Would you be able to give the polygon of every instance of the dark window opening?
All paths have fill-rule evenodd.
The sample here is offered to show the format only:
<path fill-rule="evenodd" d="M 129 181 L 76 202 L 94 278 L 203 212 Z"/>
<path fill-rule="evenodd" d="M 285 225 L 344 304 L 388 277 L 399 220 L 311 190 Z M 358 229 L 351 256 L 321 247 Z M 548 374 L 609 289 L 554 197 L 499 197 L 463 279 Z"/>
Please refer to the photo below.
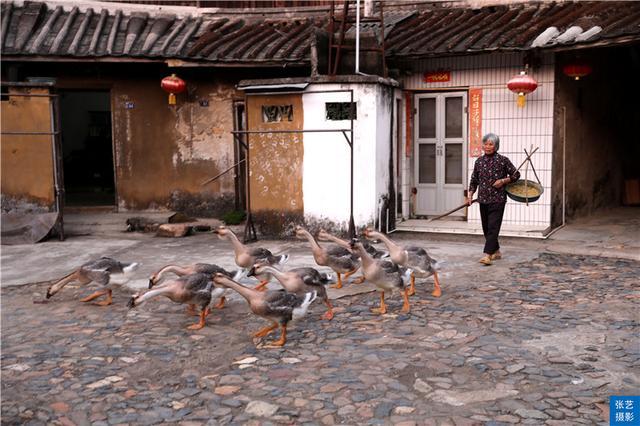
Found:
<path fill-rule="evenodd" d="M 8 101 L 9 99 L 9 93 L 8 86 L 0 86 L 0 101 Z"/>
<path fill-rule="evenodd" d="M 326 119 L 334 121 L 345 120 L 349 120 L 353 117 L 354 120 L 357 119 L 357 107 L 356 103 L 344 102 L 328 102 L 325 104 L 326 110 Z"/>
<path fill-rule="evenodd" d="M 110 92 L 72 91 L 63 91 L 60 95 L 62 148 L 65 191 L 65 204 L 72 206 L 100 206 L 115 205 L 115 187 L 110 100 Z"/>

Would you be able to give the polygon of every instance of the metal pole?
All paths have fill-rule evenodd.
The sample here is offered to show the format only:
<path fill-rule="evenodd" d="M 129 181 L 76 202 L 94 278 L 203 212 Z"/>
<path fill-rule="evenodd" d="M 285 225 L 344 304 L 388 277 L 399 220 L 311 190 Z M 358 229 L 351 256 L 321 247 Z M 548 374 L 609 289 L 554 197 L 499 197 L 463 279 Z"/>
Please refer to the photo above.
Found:
<path fill-rule="evenodd" d="M 360 44 L 360 39 L 359 41 L 360 35 L 360 0 L 357 0 L 356 9 L 356 29 L 355 52 L 355 74 L 359 74 L 359 64 Z"/>
<path fill-rule="evenodd" d="M 351 139 L 350 148 L 350 208 L 349 231 L 350 238 L 355 238 L 355 226 L 353 213 L 354 183 L 354 142 L 355 144 L 354 135 L 354 104 L 353 89 L 350 89 L 350 141 Z"/>
<path fill-rule="evenodd" d="M 63 168 L 61 162 L 62 153 L 61 140 L 60 141 L 61 133 L 60 131 L 61 127 L 59 97 L 54 96 L 50 105 L 51 113 L 52 147 L 54 156 L 53 160 L 54 168 L 54 185 L 56 209 L 58 213 L 58 237 L 61 242 L 65 239 L 63 214 L 64 206 L 64 187 Z"/>

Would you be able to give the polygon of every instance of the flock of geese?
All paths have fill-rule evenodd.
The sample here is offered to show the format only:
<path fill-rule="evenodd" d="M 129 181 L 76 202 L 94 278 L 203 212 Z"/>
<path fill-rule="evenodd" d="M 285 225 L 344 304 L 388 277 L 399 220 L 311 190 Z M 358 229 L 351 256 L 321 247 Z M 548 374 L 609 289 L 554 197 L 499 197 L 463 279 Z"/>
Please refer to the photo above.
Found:
<path fill-rule="evenodd" d="M 283 265 L 290 258 L 288 254 L 276 255 L 264 248 L 247 246 L 241 243 L 237 236 L 224 225 L 214 230 L 220 239 L 229 241 L 233 247 L 236 265 L 241 269 L 230 271 L 214 264 L 166 265 L 149 277 L 149 289 L 141 294 L 134 294 L 128 302 L 128 308 L 134 308 L 154 297 L 163 296 L 177 303 L 188 304 L 187 313 L 199 317 L 199 321 L 187 328 L 194 330 L 204 327 L 211 308 L 224 308 L 226 289 L 232 289 L 244 297 L 253 313 L 268 320 L 270 324 L 255 333 L 253 337 L 264 337 L 280 327 L 280 338 L 265 347 L 279 347 L 285 345 L 288 323 L 305 315 L 308 307 L 318 297 L 328 308 L 321 318 L 330 321 L 334 316 L 333 308 L 327 294 L 326 286 L 334 281 L 333 274 L 322 273 L 312 267 L 303 267 L 284 270 Z M 409 297 L 415 294 L 415 279 L 434 276 L 433 297 L 440 297 L 441 291 L 437 271 L 437 262 L 421 247 L 399 245 L 385 235 L 370 228 L 364 230 L 363 235 L 366 239 L 383 241 L 388 251 L 380 251 L 367 242 L 354 239 L 348 242 L 321 230 L 316 238 L 302 226 L 296 226 L 295 235 L 309 242 L 316 265 L 328 267 L 338 276 L 333 288 L 341 288 L 346 279 L 360 269 L 363 278 L 352 282 L 357 283 L 366 280 L 374 284 L 380 293 L 380 305 L 372 312 L 386 314 L 385 292 L 400 291 L 403 297 L 402 313 L 410 312 Z M 47 289 L 46 298 L 50 298 L 68 284 L 75 281 L 84 284 L 95 282 L 101 286 L 100 290 L 80 300 L 86 303 L 104 295 L 107 297 L 96 305 L 106 306 L 112 303 L 111 275 L 127 275 L 137 269 L 139 263 L 123 263 L 107 256 L 87 263 L 54 283 Z M 256 287 L 250 287 L 237 282 L 245 277 L 253 277 L 260 282 Z M 278 281 L 283 290 L 267 290 L 266 286 L 274 278 Z M 332 241 L 334 245 L 322 246 L 319 241 Z"/>

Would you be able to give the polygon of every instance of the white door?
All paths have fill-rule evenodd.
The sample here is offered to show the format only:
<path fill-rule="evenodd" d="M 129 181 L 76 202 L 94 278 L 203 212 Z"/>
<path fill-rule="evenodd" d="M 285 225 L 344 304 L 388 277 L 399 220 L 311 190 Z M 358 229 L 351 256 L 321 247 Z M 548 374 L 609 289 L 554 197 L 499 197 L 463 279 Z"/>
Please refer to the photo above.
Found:
<path fill-rule="evenodd" d="M 467 92 L 451 92 L 449 93 L 416 95 L 417 113 L 415 123 L 416 135 L 414 156 L 415 172 L 414 179 L 417 190 L 415 211 L 416 215 L 439 215 L 463 204 L 466 175 L 467 129 L 467 117 L 466 113 L 467 99 Z M 451 216 L 464 216 L 466 210 L 462 209 Z"/>

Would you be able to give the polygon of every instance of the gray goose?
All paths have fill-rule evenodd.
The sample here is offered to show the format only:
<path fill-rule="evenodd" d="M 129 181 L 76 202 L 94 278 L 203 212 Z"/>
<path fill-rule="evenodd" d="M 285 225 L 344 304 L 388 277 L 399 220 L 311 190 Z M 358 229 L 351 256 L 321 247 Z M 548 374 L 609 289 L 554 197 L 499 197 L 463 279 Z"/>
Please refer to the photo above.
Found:
<path fill-rule="evenodd" d="M 149 278 L 149 290 L 160 282 L 164 275 L 169 273 L 173 273 L 179 277 L 187 275 L 199 273 L 211 275 L 220 272 L 235 280 L 241 279 L 244 274 L 242 270 L 232 271 L 228 271 L 218 265 L 203 263 L 198 263 L 184 266 L 176 265 L 167 265 L 152 274 Z M 219 301 L 213 308 L 222 309 L 224 306 L 226 298 L 223 293 Z M 191 313 L 195 313 L 195 305 L 189 305 L 188 311 Z"/>
<path fill-rule="evenodd" d="M 337 273 L 337 284 L 330 286 L 333 288 L 342 288 L 342 273 L 345 279 L 349 277 L 359 269 L 361 263 L 359 257 L 350 250 L 336 245 L 328 248 L 323 248 L 309 232 L 301 226 L 296 226 L 296 237 L 308 240 L 311 246 L 312 253 L 315 261 L 319 266 L 328 266 Z"/>
<path fill-rule="evenodd" d="M 106 294 L 106 299 L 95 304 L 101 306 L 106 306 L 112 304 L 112 290 L 109 286 L 112 277 L 121 282 L 126 282 L 130 277 L 131 273 L 137 269 L 139 264 L 135 262 L 121 262 L 112 258 L 106 257 L 101 258 L 87 262 L 69 274 L 58 280 L 47 289 L 46 298 L 49 299 L 69 283 L 76 281 L 83 285 L 95 282 L 102 288 L 92 294 L 80 300 L 82 302 L 89 302 Z"/>
<path fill-rule="evenodd" d="M 257 264 L 249 271 L 248 276 L 259 274 L 269 273 L 273 275 L 287 292 L 293 293 L 302 297 L 307 293 L 315 291 L 327 306 L 327 312 L 321 317 L 326 320 L 332 320 L 334 315 L 332 306 L 328 297 L 325 285 L 330 282 L 332 278 L 331 274 L 321 273 L 315 269 L 310 267 L 304 267 L 294 268 L 287 271 L 281 271 L 268 265 L 261 264 Z"/>
<path fill-rule="evenodd" d="M 425 248 L 414 246 L 400 246 L 385 235 L 376 231 L 371 228 L 367 228 L 364 232 L 365 237 L 371 239 L 379 239 L 387 246 L 391 260 L 412 270 L 410 290 L 409 295 L 415 294 L 415 276 L 426 278 L 433 275 L 434 279 L 434 289 L 431 296 L 437 297 L 441 297 L 441 289 L 437 272 L 437 261 L 430 257 Z"/>
<path fill-rule="evenodd" d="M 209 314 L 210 310 L 208 306 L 212 299 L 219 297 L 225 290 L 214 285 L 213 279 L 212 275 L 208 274 L 197 273 L 166 281 L 162 284 L 141 294 L 136 294 L 132 296 L 127 305 L 131 309 L 138 306 L 152 298 L 160 296 L 166 297 L 176 303 L 180 303 L 198 306 L 200 309 L 199 318 L 199 322 L 188 327 L 188 329 L 196 330 L 204 327 L 206 318 Z"/>
<path fill-rule="evenodd" d="M 214 232 L 221 239 L 230 241 L 234 249 L 235 261 L 238 266 L 247 270 L 257 263 L 264 263 L 272 266 L 278 268 L 288 260 L 289 254 L 275 255 L 267 249 L 258 247 L 248 247 L 241 243 L 237 237 L 231 230 L 224 226 L 219 226 Z M 256 289 L 261 290 L 268 284 L 271 278 L 269 274 L 255 276 L 260 282 Z"/>
<path fill-rule="evenodd" d="M 361 257 L 363 274 L 367 280 L 373 283 L 378 287 L 380 294 L 380 307 L 371 310 L 375 313 L 384 314 L 388 311 L 384 299 L 385 291 L 390 291 L 397 290 L 402 292 L 404 301 L 402 309 L 402 312 L 406 313 L 410 311 L 410 306 L 408 298 L 408 293 L 407 282 L 410 278 L 411 270 L 396 264 L 390 260 L 380 259 L 375 259 L 367 253 L 362 244 L 359 240 L 353 239 L 351 245 L 354 250 L 358 252 Z"/>
<path fill-rule="evenodd" d="M 257 315 L 270 321 L 271 325 L 264 327 L 252 336 L 259 338 L 266 336 L 275 330 L 279 326 L 281 330 L 280 338 L 265 347 L 282 347 L 286 342 L 287 326 L 290 321 L 296 320 L 305 315 L 310 304 L 315 300 L 317 293 L 315 292 L 306 293 L 303 297 L 282 290 L 276 291 L 260 291 L 253 288 L 249 288 L 230 279 L 224 275 L 219 273 L 214 276 L 214 282 L 218 285 L 227 287 L 233 289 L 246 299 L 252 312 Z"/>

